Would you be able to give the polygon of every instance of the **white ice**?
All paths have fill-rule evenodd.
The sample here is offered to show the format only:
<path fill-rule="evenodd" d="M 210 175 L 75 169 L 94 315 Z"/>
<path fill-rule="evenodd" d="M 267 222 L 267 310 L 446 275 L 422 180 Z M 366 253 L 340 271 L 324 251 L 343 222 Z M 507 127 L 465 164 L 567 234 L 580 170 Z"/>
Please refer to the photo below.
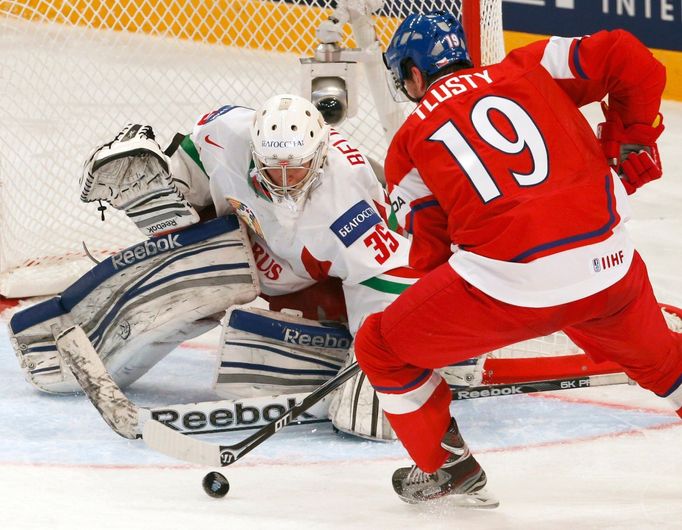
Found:
<path fill-rule="evenodd" d="M 666 402 L 635 386 L 617 386 L 459 402 L 454 408 L 463 432 L 487 472 L 490 490 L 502 501 L 498 510 L 479 511 L 451 509 L 446 501 L 426 507 L 403 504 L 392 491 L 389 478 L 394 469 L 409 462 L 399 443 L 379 444 L 337 436 L 328 424 L 285 429 L 237 464 L 224 470 L 232 491 L 222 501 L 209 498 L 202 492 L 201 479 L 209 469 L 177 462 L 147 449 L 142 442 L 125 440 L 112 433 L 84 396 L 57 397 L 37 394 L 23 379 L 3 326 L 0 332 L 0 373 L 4 388 L 0 403 L 0 529 L 127 529 L 224 528 L 273 529 L 376 528 L 573 530 L 604 529 L 668 530 L 682 528 L 682 424 Z M 628 225 L 646 262 L 659 300 L 682 307 L 682 247 L 679 236 L 682 230 L 682 103 L 666 102 L 663 108 L 667 129 L 660 143 L 666 177 L 640 190 L 632 199 L 635 215 Z M 184 345 L 132 387 L 129 394 L 137 403 L 148 405 L 213 398 L 209 390 L 216 333 Z M 591 108 L 588 114 L 593 121 L 598 117 Z"/>

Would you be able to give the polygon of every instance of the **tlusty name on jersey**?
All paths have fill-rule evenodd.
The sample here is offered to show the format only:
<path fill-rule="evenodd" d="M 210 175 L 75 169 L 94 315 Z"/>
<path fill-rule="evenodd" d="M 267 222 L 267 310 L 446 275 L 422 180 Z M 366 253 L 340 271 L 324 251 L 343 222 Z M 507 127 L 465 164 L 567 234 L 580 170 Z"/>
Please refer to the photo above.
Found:
<path fill-rule="evenodd" d="M 428 114 L 438 107 L 439 104 L 455 96 L 474 89 L 491 84 L 493 81 L 489 74 L 487 68 L 485 70 L 471 74 L 463 74 L 456 76 L 447 77 L 443 82 L 439 83 L 428 91 L 420 103 L 414 111 L 421 119 L 425 119 Z"/>

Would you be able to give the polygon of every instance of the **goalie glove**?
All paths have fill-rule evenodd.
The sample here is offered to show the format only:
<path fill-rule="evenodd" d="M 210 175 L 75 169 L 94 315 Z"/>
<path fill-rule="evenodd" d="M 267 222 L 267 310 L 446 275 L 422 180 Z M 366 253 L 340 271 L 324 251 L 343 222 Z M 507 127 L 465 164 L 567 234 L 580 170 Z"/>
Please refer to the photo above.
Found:
<path fill-rule="evenodd" d="M 619 115 L 602 102 L 602 108 L 606 121 L 599 124 L 597 130 L 597 136 L 600 141 L 608 163 L 620 176 L 628 194 L 634 193 L 637 189 L 645 184 L 662 176 L 662 167 L 656 141 L 664 129 L 660 112 L 656 117 L 652 125 L 636 124 L 625 127 Z"/>
<path fill-rule="evenodd" d="M 80 182 L 81 186 L 81 202 L 105 201 L 116 209 L 123 210 L 146 236 L 150 236 L 179 229 L 197 223 L 200 217 L 175 185 L 169 171 L 169 160 L 156 141 L 151 127 L 137 124 L 127 124 L 112 141 L 98 146 L 86 160 Z"/>

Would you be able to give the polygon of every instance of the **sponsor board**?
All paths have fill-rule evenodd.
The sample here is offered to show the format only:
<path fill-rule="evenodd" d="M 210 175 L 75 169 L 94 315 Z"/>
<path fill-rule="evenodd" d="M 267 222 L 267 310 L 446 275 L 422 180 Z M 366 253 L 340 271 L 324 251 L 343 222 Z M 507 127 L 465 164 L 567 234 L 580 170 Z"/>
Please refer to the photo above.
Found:
<path fill-rule="evenodd" d="M 649 47 L 670 50 L 682 51 L 682 40 L 679 36 L 682 19 L 682 3 L 676 0 L 503 0 L 503 19 L 505 31 L 516 31 L 543 35 L 576 36 L 594 33 L 603 29 L 625 29 L 633 33 Z"/>

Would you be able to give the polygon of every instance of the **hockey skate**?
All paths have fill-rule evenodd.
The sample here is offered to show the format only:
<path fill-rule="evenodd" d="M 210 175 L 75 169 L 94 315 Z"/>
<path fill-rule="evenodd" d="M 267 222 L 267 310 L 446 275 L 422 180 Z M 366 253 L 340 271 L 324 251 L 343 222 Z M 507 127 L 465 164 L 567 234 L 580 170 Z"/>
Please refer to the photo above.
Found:
<path fill-rule="evenodd" d="M 425 473 L 416 466 L 400 468 L 394 472 L 392 479 L 394 489 L 402 500 L 412 504 L 436 500 L 447 496 L 450 504 L 463 507 L 480 508 L 496 508 L 500 502 L 484 489 L 487 481 L 486 474 L 470 452 L 460 434 L 454 417 L 440 445 L 452 454 L 441 467 L 433 473 Z"/>

